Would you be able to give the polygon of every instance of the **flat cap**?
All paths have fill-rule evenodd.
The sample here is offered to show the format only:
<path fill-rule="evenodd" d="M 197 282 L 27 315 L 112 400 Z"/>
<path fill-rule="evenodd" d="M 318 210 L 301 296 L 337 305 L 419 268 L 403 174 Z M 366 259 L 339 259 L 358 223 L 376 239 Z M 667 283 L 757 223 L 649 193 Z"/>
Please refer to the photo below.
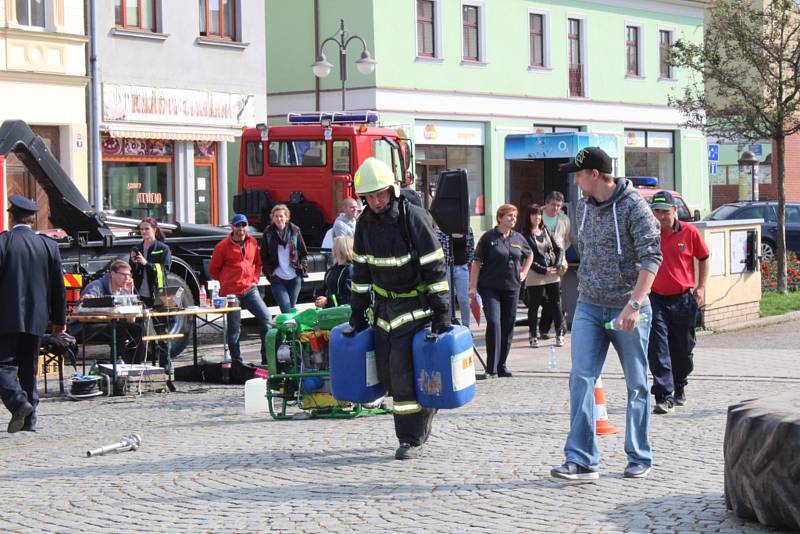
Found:
<path fill-rule="evenodd" d="M 10 204 L 9 209 L 13 207 L 21 211 L 35 213 L 39 211 L 39 206 L 32 200 L 20 195 L 10 195 L 8 199 Z"/>

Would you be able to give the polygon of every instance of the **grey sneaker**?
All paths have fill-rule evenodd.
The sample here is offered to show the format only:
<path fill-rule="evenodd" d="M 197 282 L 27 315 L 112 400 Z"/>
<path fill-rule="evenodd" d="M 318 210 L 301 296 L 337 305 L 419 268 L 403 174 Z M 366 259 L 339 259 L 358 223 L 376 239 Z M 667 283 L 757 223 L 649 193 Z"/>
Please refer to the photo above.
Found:
<path fill-rule="evenodd" d="M 684 388 L 676 388 L 674 397 L 674 401 L 675 405 L 680 406 L 684 406 L 686 403 L 686 399 L 685 392 Z"/>
<path fill-rule="evenodd" d="M 595 480 L 599 479 L 599 472 L 581 466 L 573 462 L 567 461 L 563 465 L 551 469 L 551 476 L 567 480 Z"/>
<path fill-rule="evenodd" d="M 558 335 L 556 338 L 556 340 L 555 345 L 558 347 L 563 347 L 565 343 L 565 340 L 563 335 Z"/>
<path fill-rule="evenodd" d="M 623 477 L 628 478 L 643 478 L 647 477 L 652 467 L 646 465 L 638 464 L 630 462 L 626 467 L 623 473 Z"/>
<path fill-rule="evenodd" d="M 668 398 L 661 402 L 657 402 L 654 407 L 653 412 L 655 414 L 668 414 L 674 412 L 674 402 L 672 398 Z"/>
<path fill-rule="evenodd" d="M 400 460 L 406 460 L 419 458 L 422 454 L 422 445 L 416 446 L 406 442 L 401 442 L 398 448 L 395 453 L 395 459 Z"/>

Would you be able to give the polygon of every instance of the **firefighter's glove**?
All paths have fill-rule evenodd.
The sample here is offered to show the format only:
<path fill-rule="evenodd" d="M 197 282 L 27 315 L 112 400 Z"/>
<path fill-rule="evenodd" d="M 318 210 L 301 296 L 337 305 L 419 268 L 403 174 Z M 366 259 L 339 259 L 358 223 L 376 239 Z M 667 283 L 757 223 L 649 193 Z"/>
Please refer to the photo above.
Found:
<path fill-rule="evenodd" d="M 369 325 L 365 317 L 364 311 L 360 310 L 352 310 L 350 319 L 349 323 L 351 328 L 343 330 L 343 335 L 350 337 L 354 336 L 358 332 L 364 330 L 369 327 Z"/>
<path fill-rule="evenodd" d="M 439 335 L 443 334 L 447 332 L 451 325 L 450 317 L 448 313 L 437 313 L 432 317 L 431 331 L 435 334 Z"/>

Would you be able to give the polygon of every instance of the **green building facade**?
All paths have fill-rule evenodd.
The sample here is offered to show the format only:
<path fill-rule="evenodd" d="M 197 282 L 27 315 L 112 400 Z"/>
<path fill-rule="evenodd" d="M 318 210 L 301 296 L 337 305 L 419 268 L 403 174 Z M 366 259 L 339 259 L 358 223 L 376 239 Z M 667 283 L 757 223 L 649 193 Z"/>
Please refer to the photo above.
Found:
<path fill-rule="evenodd" d="M 334 67 L 329 77 L 317 79 L 311 69 L 321 42 L 338 31 L 341 18 L 349 33 L 363 38 L 377 63 L 374 73 L 363 76 L 354 66 L 363 49 L 355 38 L 347 48 L 347 108 L 378 110 L 382 124 L 398 126 L 413 140 L 418 189 L 430 190 L 442 168 L 467 168 L 474 227 L 487 228 L 494 224 L 494 213 L 499 204 L 531 199 L 540 203 L 548 189 L 567 187 L 565 177 L 556 174 L 552 166 L 526 165 L 516 168 L 504 159 L 505 136 L 512 134 L 580 131 L 614 135 L 618 140 L 617 175 L 659 177 L 661 187 L 679 190 L 691 208 L 707 212 L 710 206 L 706 139 L 701 132 L 681 127 L 682 116 L 667 105 L 668 94 L 681 90 L 689 74 L 667 66 L 663 58 L 676 39 L 703 40 L 704 2 L 681 0 L 593 1 L 457 0 L 267 0 L 268 113 L 271 124 L 283 123 L 289 111 L 342 110 L 338 47 L 329 42 L 322 50 Z"/>

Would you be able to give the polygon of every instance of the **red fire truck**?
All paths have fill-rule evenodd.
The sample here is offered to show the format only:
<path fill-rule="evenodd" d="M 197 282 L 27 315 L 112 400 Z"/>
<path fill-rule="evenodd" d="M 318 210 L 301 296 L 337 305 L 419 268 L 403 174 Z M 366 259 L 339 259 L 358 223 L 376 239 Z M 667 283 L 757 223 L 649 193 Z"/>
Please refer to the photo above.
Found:
<path fill-rule="evenodd" d="M 245 214 L 253 226 L 261 230 L 269 223 L 269 211 L 276 203 L 286 203 L 290 208 L 292 221 L 300 227 L 305 241 L 311 247 L 319 246 L 327 229 L 332 225 L 338 215 L 341 202 L 346 196 L 355 197 L 352 179 L 360 164 L 368 157 L 377 157 L 393 167 L 398 183 L 408 185 L 413 178 L 411 163 L 412 153 L 411 144 L 401 130 L 378 126 L 379 118 L 376 112 L 316 112 L 312 113 L 292 113 L 288 115 L 288 125 L 270 126 L 262 124 L 243 132 L 241 145 L 238 187 L 238 194 L 234 196 L 234 211 Z"/>

